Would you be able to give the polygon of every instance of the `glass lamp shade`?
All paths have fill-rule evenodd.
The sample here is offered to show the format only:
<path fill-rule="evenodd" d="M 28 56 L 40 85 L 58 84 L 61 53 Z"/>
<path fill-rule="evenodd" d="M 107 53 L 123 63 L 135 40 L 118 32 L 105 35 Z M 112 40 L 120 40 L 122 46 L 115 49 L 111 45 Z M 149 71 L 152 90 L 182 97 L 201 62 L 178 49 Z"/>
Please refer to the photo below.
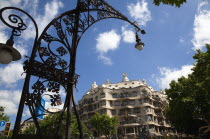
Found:
<path fill-rule="evenodd" d="M 142 50 L 144 47 L 144 43 L 140 42 L 138 42 L 137 44 L 136 42 L 135 48 L 139 50 Z"/>
<path fill-rule="evenodd" d="M 13 59 L 11 52 L 7 49 L 1 49 L 0 52 L 0 63 L 2 64 L 6 64 L 10 63 Z"/>
<path fill-rule="evenodd" d="M 0 63 L 3 64 L 7 64 L 12 61 L 15 61 L 21 59 L 21 55 L 16 49 L 9 45 L 0 43 Z"/>

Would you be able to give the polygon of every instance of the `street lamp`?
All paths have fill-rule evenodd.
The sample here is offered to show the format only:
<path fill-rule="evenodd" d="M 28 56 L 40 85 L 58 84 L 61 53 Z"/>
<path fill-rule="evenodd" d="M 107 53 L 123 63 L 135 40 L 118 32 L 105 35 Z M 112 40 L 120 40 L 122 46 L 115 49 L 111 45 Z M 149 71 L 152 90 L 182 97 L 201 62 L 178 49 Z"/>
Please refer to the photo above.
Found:
<path fill-rule="evenodd" d="M 80 39 L 87 29 L 95 23 L 104 19 L 113 18 L 123 20 L 135 27 L 137 38 L 139 38 L 137 33 L 140 32 L 145 35 L 145 31 L 141 30 L 136 22 L 132 22 L 125 16 L 104 1 L 102 0 L 77 0 L 77 8 L 63 13 L 55 18 L 47 25 L 39 37 L 38 34 L 38 26 L 34 19 L 26 12 L 18 8 L 12 7 L 5 7 L 0 10 L 0 18 L 4 24 L 13 29 L 13 33 L 16 36 L 20 36 L 22 31 L 26 29 L 27 27 L 23 20 L 17 14 L 12 14 L 8 16 L 9 21 L 4 20 L 2 15 L 5 10 L 15 10 L 23 13 L 32 20 L 35 27 L 36 34 L 31 55 L 24 63 L 24 69 L 26 73 L 26 76 L 19 106 L 13 133 L 13 139 L 17 138 L 20 127 L 20 124 L 25 103 L 28 107 L 38 132 L 37 133 L 42 137 L 42 133 L 34 111 L 37 104 L 41 105 L 40 101 L 43 94 L 49 91 L 55 94 L 49 94 L 52 106 L 60 105 L 61 100 L 60 95 L 60 88 L 64 88 L 66 95 L 63 109 L 60 111 L 61 115 L 58 121 L 58 126 L 56 127 L 55 136 L 57 135 L 60 128 L 60 125 L 64 112 L 67 111 L 65 138 L 70 139 L 70 126 L 71 108 L 73 104 L 75 116 L 76 115 L 81 139 L 84 138 L 83 135 L 81 123 L 76 107 L 75 101 L 73 96 L 75 87 L 79 76 L 75 73 L 76 59 L 76 52 Z M 140 49 L 140 40 L 137 39 L 137 49 Z M 57 112 L 50 112 L 43 108 L 44 110 L 50 113 L 59 113 Z"/>
<path fill-rule="evenodd" d="M 139 50 L 142 50 L 144 48 L 144 44 L 145 43 L 141 42 L 141 40 L 136 32 L 136 43 L 135 48 Z"/>
<path fill-rule="evenodd" d="M 4 44 L 0 43 L 0 63 L 3 64 L 7 64 L 11 62 L 11 61 L 15 61 L 20 59 L 21 58 L 21 54 L 14 48 L 13 47 L 14 42 L 12 38 L 8 39 L 10 40 L 7 40 L 6 44 Z"/>

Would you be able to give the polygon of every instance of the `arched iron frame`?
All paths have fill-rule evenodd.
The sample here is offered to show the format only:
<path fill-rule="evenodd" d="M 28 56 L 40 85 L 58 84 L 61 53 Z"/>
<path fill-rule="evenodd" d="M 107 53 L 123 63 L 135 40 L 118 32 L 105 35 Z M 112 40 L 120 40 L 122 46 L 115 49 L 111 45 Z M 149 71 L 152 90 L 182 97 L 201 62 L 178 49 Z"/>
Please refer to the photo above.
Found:
<path fill-rule="evenodd" d="M 136 29 L 136 35 L 140 30 L 143 35 L 144 31 L 139 28 L 137 22 L 132 22 L 125 16 L 102 0 L 78 0 L 76 9 L 65 12 L 60 15 L 54 19 L 46 26 L 44 30 L 38 38 L 38 28 L 37 24 L 33 18 L 26 12 L 21 9 L 14 7 L 7 7 L 0 9 L 0 18 L 3 23 L 12 29 L 12 33 L 11 38 L 13 39 L 14 36 L 20 36 L 22 31 L 26 30 L 27 26 L 21 17 L 15 14 L 10 14 L 8 17 L 10 23 L 3 18 L 3 12 L 6 10 L 16 10 L 23 13 L 31 19 L 35 27 L 36 34 L 34 40 L 31 56 L 24 63 L 24 68 L 26 75 L 22 93 L 15 124 L 13 134 L 13 139 L 17 138 L 20 128 L 20 124 L 24 107 L 24 104 L 28 105 L 31 115 L 37 129 L 37 133 L 42 139 L 42 132 L 40 128 L 39 124 L 37 120 L 38 115 L 35 114 L 35 109 L 38 104 L 41 105 L 42 109 L 47 112 L 52 113 L 61 113 L 61 116 L 59 120 L 59 123 L 61 122 L 64 111 L 67 111 L 65 138 L 70 138 L 70 108 L 73 103 L 74 112 L 76 116 L 80 133 L 80 139 L 84 138 L 83 135 L 80 119 L 76 109 L 76 105 L 74 99 L 73 94 L 76 83 L 79 76 L 75 73 L 76 57 L 76 53 L 79 42 L 82 36 L 90 26 L 99 21 L 104 19 L 113 18 L 123 20 L 131 24 Z M 41 104 L 41 98 L 47 90 L 50 90 L 56 94 L 52 95 L 48 94 L 51 98 L 51 105 L 55 106 L 61 104 L 61 99 L 59 94 L 59 90 L 61 86 L 65 89 L 66 95 L 63 110 L 56 112 L 51 112 L 45 109 Z M 30 81 L 32 75 L 39 78 L 32 87 L 33 93 L 30 93 Z M 52 42 L 56 42 L 62 45 L 56 49 L 56 53 L 52 51 L 50 46 Z M 68 54 L 70 59 L 66 60 L 62 59 L 63 55 L 64 56 Z M 47 32 L 53 28 L 57 33 L 55 37 L 55 33 L 49 34 L 53 32 Z M 57 136 L 60 126 L 58 123 L 55 134 Z M 37 59 L 37 53 L 39 56 Z M 70 41 L 72 41 L 70 46 Z"/>

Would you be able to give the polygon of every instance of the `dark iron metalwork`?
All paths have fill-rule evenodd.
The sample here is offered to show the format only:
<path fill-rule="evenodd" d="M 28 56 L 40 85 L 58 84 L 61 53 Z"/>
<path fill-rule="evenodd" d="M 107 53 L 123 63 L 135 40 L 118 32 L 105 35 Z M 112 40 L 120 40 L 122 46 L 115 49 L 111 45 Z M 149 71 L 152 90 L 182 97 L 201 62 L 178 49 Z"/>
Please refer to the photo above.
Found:
<path fill-rule="evenodd" d="M 62 110 L 57 112 L 51 112 L 47 110 L 42 106 L 45 111 L 51 113 L 62 113 L 61 118 L 63 114 L 67 109 L 66 130 L 65 138 L 70 138 L 70 124 L 71 110 L 72 104 L 76 115 L 80 134 L 80 139 L 84 138 L 83 135 L 81 124 L 74 99 L 73 94 L 79 75 L 75 74 L 76 57 L 76 53 L 79 41 L 87 29 L 95 23 L 101 20 L 111 18 L 119 19 L 128 22 L 135 27 L 136 31 L 137 32 L 141 31 L 142 34 L 146 33 L 139 28 L 137 22 L 132 22 L 125 16 L 104 1 L 102 0 L 78 0 L 76 9 L 71 10 L 63 13 L 54 19 L 46 26 L 44 30 L 38 38 L 38 28 L 36 23 L 32 17 L 26 12 L 20 9 L 13 7 L 5 7 L 0 10 L 0 18 L 4 24 L 13 29 L 12 34 L 14 36 L 20 36 L 22 32 L 28 28 L 26 24 L 21 17 L 15 14 L 10 14 L 8 17 L 10 23 L 4 19 L 2 14 L 6 10 L 15 10 L 21 12 L 27 16 L 31 19 L 35 26 L 36 33 L 34 41 L 33 48 L 31 55 L 24 63 L 24 70 L 26 74 L 25 82 L 23 88 L 15 125 L 13 135 L 13 139 L 17 138 L 20 128 L 20 124 L 25 103 L 28 106 L 31 113 L 32 118 L 35 124 L 37 129 L 37 133 L 42 137 L 42 133 L 37 119 L 38 115 L 35 115 L 35 108 L 37 107 L 37 103 L 41 105 L 40 99 L 47 94 L 50 98 L 52 107 L 53 106 L 61 105 L 62 101 L 60 95 L 62 87 L 66 93 L 66 97 L 64 102 L 64 106 Z M 55 137 L 57 134 L 60 126 L 58 125 L 56 130 Z M 35 78 L 37 81 L 33 82 Z M 53 92 L 50 95 L 49 92 Z M 29 91 L 34 90 L 31 92 Z"/>

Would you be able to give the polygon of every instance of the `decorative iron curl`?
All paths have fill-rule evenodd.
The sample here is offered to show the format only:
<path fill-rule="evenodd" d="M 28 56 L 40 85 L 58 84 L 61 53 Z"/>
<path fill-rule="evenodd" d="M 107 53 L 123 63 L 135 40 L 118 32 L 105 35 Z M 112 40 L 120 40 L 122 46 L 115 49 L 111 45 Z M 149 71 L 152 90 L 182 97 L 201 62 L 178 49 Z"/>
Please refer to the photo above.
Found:
<path fill-rule="evenodd" d="M 11 14 L 6 17 L 10 21 L 6 21 L 3 16 L 3 13 L 7 10 L 16 10 L 22 13 L 24 13 L 24 15 L 26 15 L 31 19 L 34 24 L 36 33 L 35 40 L 35 42 L 37 42 L 38 34 L 38 27 L 34 19 L 26 12 L 21 9 L 14 7 L 5 7 L 1 9 L 0 10 L 0 20 L 7 26 L 13 29 L 12 31 L 12 35 L 16 36 L 20 36 L 22 31 L 26 30 L 27 28 L 27 27 L 25 23 L 21 17 L 15 14 Z"/>
<path fill-rule="evenodd" d="M 9 21 L 11 21 L 13 23 L 17 24 L 17 25 L 16 29 L 21 30 L 25 30 L 27 26 L 26 25 L 23 21 L 18 15 L 12 14 L 8 16 Z M 19 21 L 20 21 L 20 22 L 19 23 Z M 13 25 L 13 27 L 14 27 L 14 26 Z"/>
<path fill-rule="evenodd" d="M 34 93 L 27 93 L 26 100 L 25 104 L 34 109 L 37 108 L 48 113 L 54 114 L 59 113 L 65 111 L 66 107 L 66 105 L 64 105 L 63 109 L 60 110 L 56 112 L 52 112 L 47 110 L 42 104 L 41 102 L 41 98 L 46 95 L 50 97 L 51 102 L 51 106 L 57 106 L 62 104 L 62 101 L 59 93 L 60 86 L 62 86 L 61 84 L 53 81 L 47 80 L 40 81 L 40 79 L 38 79 L 38 81 L 34 83 L 33 88 L 32 86 L 33 92 Z M 54 92 L 53 94 L 49 94 L 45 92 L 50 91 Z M 65 90 L 67 89 L 63 86 Z"/>

